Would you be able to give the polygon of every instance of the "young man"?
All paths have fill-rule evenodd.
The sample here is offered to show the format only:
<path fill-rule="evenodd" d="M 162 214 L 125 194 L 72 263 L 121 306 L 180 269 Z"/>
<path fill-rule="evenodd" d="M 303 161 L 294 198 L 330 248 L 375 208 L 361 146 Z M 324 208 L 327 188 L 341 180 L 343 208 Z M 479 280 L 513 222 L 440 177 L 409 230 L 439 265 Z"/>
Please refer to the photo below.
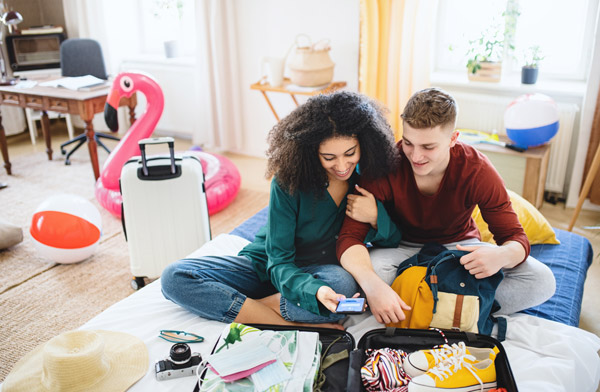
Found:
<path fill-rule="evenodd" d="M 352 274 L 365 293 L 371 310 L 379 323 L 397 322 L 405 318 L 403 310 L 410 309 L 390 286 L 396 275 L 397 265 L 418 252 L 425 243 L 432 242 L 443 244 L 448 248 L 471 252 L 460 259 L 467 270 L 477 278 L 487 278 L 502 269 L 505 275 L 496 292 L 496 297 L 502 308 L 497 314 L 510 314 L 542 303 L 553 295 L 555 288 L 554 276 L 549 268 L 529 255 L 530 247 L 527 237 L 514 212 L 502 179 L 487 158 L 472 147 L 457 141 L 459 133 L 455 129 L 458 108 L 454 98 L 435 87 L 416 92 L 408 102 L 402 115 L 404 130 L 403 136 L 397 145 L 400 150 L 401 160 L 398 170 L 382 179 L 363 183 L 357 195 L 348 198 L 347 215 L 337 242 L 337 255 L 343 267 Z M 389 235 L 389 230 L 401 230 L 403 240 L 397 248 L 376 248 L 369 251 L 362 243 L 371 225 L 351 219 L 362 212 L 375 210 L 373 197 L 383 202 L 386 211 L 378 210 L 377 225 Z M 498 246 L 482 243 L 471 213 L 478 204 Z"/>

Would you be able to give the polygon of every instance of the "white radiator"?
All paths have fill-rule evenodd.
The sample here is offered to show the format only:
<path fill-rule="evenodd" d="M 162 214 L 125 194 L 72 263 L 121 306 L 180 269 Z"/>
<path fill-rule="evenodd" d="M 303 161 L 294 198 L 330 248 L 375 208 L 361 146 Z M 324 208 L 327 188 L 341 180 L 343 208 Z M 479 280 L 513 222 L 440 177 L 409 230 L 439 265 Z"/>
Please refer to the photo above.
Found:
<path fill-rule="evenodd" d="M 496 130 L 499 135 L 506 135 L 504 124 L 504 110 L 514 98 L 470 93 L 452 93 L 459 106 L 457 128 L 466 128 L 489 132 Z M 571 103 L 557 103 L 559 114 L 559 131 L 553 139 L 550 154 L 545 190 L 562 194 L 564 193 L 565 182 L 571 144 L 574 133 L 575 122 L 579 107 Z"/>

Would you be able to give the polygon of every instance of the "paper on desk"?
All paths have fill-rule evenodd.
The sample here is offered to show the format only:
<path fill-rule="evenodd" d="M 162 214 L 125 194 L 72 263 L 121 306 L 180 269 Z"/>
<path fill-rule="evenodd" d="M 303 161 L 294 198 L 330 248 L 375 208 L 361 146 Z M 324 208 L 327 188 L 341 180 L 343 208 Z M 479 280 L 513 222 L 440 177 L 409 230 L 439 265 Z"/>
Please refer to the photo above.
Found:
<path fill-rule="evenodd" d="M 37 81 L 31 80 L 22 80 L 18 82 L 14 87 L 20 89 L 26 89 L 34 87 L 36 84 L 37 86 Z"/>
<path fill-rule="evenodd" d="M 104 85 L 106 81 L 91 75 L 84 75 L 86 76 L 72 77 L 67 77 L 63 78 L 40 83 L 40 86 L 51 87 L 62 87 L 73 90 L 78 90 L 95 86 L 100 85 Z"/>

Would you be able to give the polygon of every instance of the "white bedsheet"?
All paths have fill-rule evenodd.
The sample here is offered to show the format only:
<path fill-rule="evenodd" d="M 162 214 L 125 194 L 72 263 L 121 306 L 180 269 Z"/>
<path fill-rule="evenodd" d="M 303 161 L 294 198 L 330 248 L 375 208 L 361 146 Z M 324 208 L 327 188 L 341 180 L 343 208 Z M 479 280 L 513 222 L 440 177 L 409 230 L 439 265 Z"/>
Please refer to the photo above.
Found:
<path fill-rule="evenodd" d="M 507 340 L 503 342 L 519 391 L 558 391 L 573 392 L 596 391 L 600 380 L 600 358 L 598 354 L 600 339 L 595 335 L 580 329 L 528 315 L 518 314 L 508 319 Z M 193 351 L 208 355 L 223 328 L 223 323 L 207 320 L 194 315 L 164 298 L 160 290 L 160 281 L 156 281 L 107 309 L 84 325 L 80 329 L 102 329 L 126 332 L 141 338 L 148 347 L 150 362 L 147 374 L 129 390 L 134 391 L 192 391 L 196 381 L 194 377 L 188 377 L 165 381 L 155 381 L 154 364 L 156 360 L 166 357 L 172 344 L 157 337 L 161 329 L 181 330 L 198 334 L 206 338 L 203 343 L 190 344 Z M 224 234 L 217 237 L 195 252 L 193 256 L 235 254 L 249 241 L 236 236 Z M 354 335 L 357 342 L 362 334 L 370 329 L 383 327 L 372 318 L 360 314 L 347 330 Z"/>

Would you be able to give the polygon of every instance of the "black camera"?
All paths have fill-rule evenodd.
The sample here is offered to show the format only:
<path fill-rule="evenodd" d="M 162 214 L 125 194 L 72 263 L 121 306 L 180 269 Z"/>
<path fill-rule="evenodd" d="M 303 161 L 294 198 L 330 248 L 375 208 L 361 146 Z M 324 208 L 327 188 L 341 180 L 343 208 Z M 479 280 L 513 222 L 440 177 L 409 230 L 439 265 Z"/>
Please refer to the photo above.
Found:
<path fill-rule="evenodd" d="M 170 357 L 157 361 L 155 365 L 156 377 L 157 381 L 188 376 L 194 376 L 196 368 L 202 361 L 201 355 L 198 353 L 192 353 L 188 344 L 184 343 L 177 343 L 172 346 L 170 350 Z"/>

